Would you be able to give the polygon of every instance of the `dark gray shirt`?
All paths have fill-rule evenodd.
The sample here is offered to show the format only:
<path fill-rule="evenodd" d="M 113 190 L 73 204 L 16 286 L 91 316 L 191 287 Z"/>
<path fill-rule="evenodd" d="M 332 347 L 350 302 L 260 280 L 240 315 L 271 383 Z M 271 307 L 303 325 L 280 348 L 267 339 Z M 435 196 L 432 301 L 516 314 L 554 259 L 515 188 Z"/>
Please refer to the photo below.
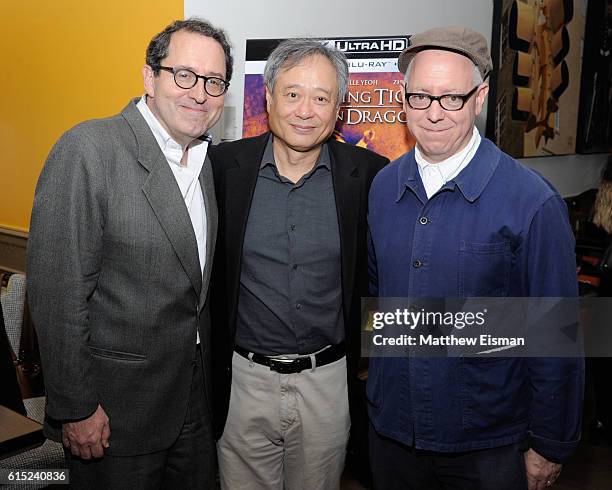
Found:
<path fill-rule="evenodd" d="M 257 353 L 268 354 L 311 353 L 328 344 L 338 344 L 344 340 L 344 324 L 342 306 L 340 244 L 339 230 L 328 147 L 324 145 L 315 167 L 295 184 L 279 174 L 274 159 L 272 140 L 270 136 L 261 164 L 250 210 L 244 239 L 237 319 L 236 344 Z"/>

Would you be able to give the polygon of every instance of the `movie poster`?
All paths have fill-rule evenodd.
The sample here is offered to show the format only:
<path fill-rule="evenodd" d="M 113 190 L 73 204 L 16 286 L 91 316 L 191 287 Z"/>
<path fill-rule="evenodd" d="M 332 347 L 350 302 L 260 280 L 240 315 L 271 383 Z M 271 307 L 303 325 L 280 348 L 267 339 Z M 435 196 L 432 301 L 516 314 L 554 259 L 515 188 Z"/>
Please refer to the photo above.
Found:
<path fill-rule="evenodd" d="M 487 134 L 501 149 L 516 158 L 534 156 L 559 155 L 575 153 L 581 78 L 581 56 L 585 27 L 585 3 L 581 0 L 494 0 L 492 50 L 493 64 L 496 69 L 493 74 L 488 109 Z"/>
<path fill-rule="evenodd" d="M 401 51 L 407 46 L 409 36 L 396 36 L 394 37 L 340 38 L 321 39 L 321 42 L 334 46 L 344 52 L 348 59 L 350 76 L 348 93 L 341 108 L 334 135 L 336 139 L 372 150 L 393 160 L 411 149 L 416 142 L 409 133 L 405 124 L 405 115 L 402 109 L 401 98 L 401 85 L 402 75 L 397 68 L 397 59 Z M 258 135 L 268 130 L 263 75 L 266 60 L 269 54 L 281 40 L 276 38 L 264 40 L 248 40 L 246 52 L 244 103 L 243 122 L 243 137 L 250 137 Z"/>

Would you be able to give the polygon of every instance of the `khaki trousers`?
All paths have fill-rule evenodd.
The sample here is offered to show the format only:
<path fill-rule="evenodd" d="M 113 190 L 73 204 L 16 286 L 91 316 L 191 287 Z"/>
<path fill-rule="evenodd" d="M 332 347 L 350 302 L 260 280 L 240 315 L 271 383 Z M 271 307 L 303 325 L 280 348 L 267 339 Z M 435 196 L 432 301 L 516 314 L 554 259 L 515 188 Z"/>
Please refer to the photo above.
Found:
<path fill-rule="evenodd" d="M 232 363 L 233 371 L 229 412 L 223 435 L 218 444 L 218 451 L 221 488 L 225 490 L 338 490 L 343 469 L 350 426 L 346 373 L 346 357 L 323 366 L 293 374 L 280 374 L 234 353 Z"/>

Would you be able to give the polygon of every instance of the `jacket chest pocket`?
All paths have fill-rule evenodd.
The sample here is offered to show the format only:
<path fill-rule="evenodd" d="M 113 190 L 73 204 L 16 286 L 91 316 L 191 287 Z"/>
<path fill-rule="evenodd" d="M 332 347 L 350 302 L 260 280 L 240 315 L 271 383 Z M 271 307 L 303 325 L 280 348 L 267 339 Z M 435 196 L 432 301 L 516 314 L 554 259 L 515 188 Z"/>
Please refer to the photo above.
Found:
<path fill-rule="evenodd" d="M 459 251 L 458 286 L 459 296 L 466 297 L 506 296 L 508 292 L 512 260 L 512 254 L 509 242 L 476 243 L 461 241 Z"/>

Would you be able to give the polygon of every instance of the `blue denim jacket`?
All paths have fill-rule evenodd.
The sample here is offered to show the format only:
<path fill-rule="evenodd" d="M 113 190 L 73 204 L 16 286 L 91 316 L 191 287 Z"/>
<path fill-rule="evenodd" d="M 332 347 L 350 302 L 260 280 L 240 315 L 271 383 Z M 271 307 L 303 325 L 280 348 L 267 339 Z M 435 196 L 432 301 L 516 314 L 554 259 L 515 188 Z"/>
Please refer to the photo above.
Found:
<path fill-rule="evenodd" d="M 368 222 L 370 232 L 369 263 L 371 295 L 383 297 L 572 297 L 577 295 L 574 242 L 565 204 L 556 191 L 543 178 L 499 150 L 493 143 L 483 138 L 475 157 L 462 172 L 428 200 L 418 172 L 413 150 L 392 162 L 377 175 L 371 187 Z M 553 461 L 561 461 L 573 453 L 579 440 L 584 381 L 583 359 L 531 358 L 371 358 L 367 387 L 370 420 L 379 433 L 418 448 L 444 452 L 456 452 L 501 446 L 525 439 L 536 452 Z"/>

